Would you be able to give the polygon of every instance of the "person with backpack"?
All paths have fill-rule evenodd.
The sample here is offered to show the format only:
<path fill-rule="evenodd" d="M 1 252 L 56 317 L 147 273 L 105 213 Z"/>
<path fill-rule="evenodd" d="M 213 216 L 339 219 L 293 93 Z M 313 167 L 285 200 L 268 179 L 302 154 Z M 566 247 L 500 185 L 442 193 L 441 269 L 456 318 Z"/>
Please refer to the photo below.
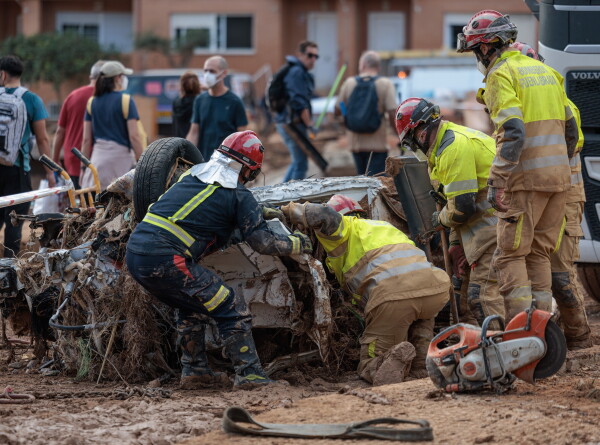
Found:
<path fill-rule="evenodd" d="M 119 61 L 107 61 L 103 66 L 94 88 L 94 96 L 90 98 L 87 105 L 83 130 L 82 152 L 87 158 L 94 147 L 91 156 L 91 161 L 97 168 L 102 190 L 106 188 L 112 181 L 131 170 L 141 155 L 144 147 L 141 133 L 138 127 L 139 115 L 133 98 L 122 91 L 127 89 L 128 81 L 127 76 L 133 73 L 132 69 L 125 68 Z M 82 188 L 94 186 L 93 175 L 87 169 L 82 175 L 81 184 Z"/>
<path fill-rule="evenodd" d="M 386 116 L 390 125 L 394 128 L 394 112 L 397 105 L 395 89 L 391 81 L 385 77 L 379 77 L 380 63 L 380 56 L 374 50 L 363 53 L 359 61 L 359 75 L 348 79 L 342 84 L 335 108 L 335 114 L 343 116 L 347 130 L 349 146 L 352 152 L 356 168 L 357 174 L 370 176 L 385 171 L 385 162 L 388 150 Z"/>
<path fill-rule="evenodd" d="M 310 100 L 314 89 L 314 80 L 309 71 L 313 68 L 316 61 L 319 57 L 317 43 L 310 41 L 304 41 L 299 44 L 299 50 L 297 56 L 286 56 L 286 64 L 274 76 L 268 91 L 270 109 L 276 113 L 275 118 L 277 130 L 290 152 L 292 160 L 284 178 L 283 182 L 298 179 L 305 179 L 308 167 L 307 155 L 286 130 L 286 125 L 293 125 L 308 138 L 308 130 L 312 128 L 312 112 Z"/>
<path fill-rule="evenodd" d="M 21 86 L 21 77 L 24 70 L 23 62 L 16 56 L 11 55 L 0 57 L 0 196 L 16 194 L 31 191 L 30 164 L 30 150 L 29 139 L 34 135 L 40 154 L 50 156 L 50 150 L 49 139 L 46 130 L 46 121 L 48 114 L 42 101 L 38 96 Z M 4 257 L 14 257 L 20 249 L 22 222 L 16 226 L 12 225 L 9 214 L 14 210 L 18 214 L 28 214 L 30 202 L 0 209 L 0 230 L 5 224 L 4 239 Z M 46 176 L 51 187 L 55 185 L 54 173 L 46 167 Z"/>

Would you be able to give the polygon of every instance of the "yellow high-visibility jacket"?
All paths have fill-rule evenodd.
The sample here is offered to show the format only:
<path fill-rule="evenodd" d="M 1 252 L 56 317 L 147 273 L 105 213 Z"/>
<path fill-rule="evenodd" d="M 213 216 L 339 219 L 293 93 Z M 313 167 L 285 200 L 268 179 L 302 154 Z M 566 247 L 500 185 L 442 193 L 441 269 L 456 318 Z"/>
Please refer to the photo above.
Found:
<path fill-rule="evenodd" d="M 405 234 L 387 222 L 370 220 L 347 216 L 341 216 L 341 222 L 333 234 L 327 235 L 315 230 L 316 236 L 328 255 L 327 264 L 342 286 L 346 288 L 367 312 L 383 302 L 406 299 L 437 294 L 449 290 L 450 282 L 445 272 L 429 263 L 423 251 L 417 248 Z"/>
<path fill-rule="evenodd" d="M 509 191 L 530 190 L 535 191 L 556 192 L 569 190 L 571 183 L 568 150 L 574 151 L 577 140 L 577 128 L 564 90 L 560 81 L 561 77 L 556 71 L 540 62 L 523 55 L 519 51 L 510 49 L 503 52 L 494 62 L 485 78 L 486 88 L 484 94 L 484 99 L 495 127 L 497 152 L 490 171 L 489 183 L 498 188 L 505 188 Z"/>
<path fill-rule="evenodd" d="M 429 157 L 430 178 L 444 185 L 444 193 L 448 201 L 440 214 L 440 221 L 444 226 L 456 229 L 469 264 L 475 263 L 491 245 L 496 243 L 496 226 L 498 221 L 487 199 L 489 170 L 496 154 L 495 140 L 481 132 L 443 120 Z M 464 203 L 465 195 L 475 193 L 475 211 L 467 220 L 461 209 L 468 207 Z M 456 203 L 458 197 L 463 197 L 463 203 Z"/>

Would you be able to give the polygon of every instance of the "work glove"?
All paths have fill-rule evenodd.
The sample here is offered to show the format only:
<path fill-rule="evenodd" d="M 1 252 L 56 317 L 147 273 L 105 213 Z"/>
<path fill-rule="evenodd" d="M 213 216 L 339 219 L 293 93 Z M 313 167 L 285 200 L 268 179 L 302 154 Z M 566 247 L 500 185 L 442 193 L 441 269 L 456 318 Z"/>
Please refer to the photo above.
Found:
<path fill-rule="evenodd" d="M 446 227 L 441 223 L 440 219 L 440 215 L 441 211 L 435 211 L 432 215 L 432 222 L 433 230 L 437 231 L 441 231 L 445 229 Z"/>
<path fill-rule="evenodd" d="M 452 260 L 453 275 L 457 277 L 463 277 L 466 275 L 466 271 L 468 264 L 463 247 L 457 243 L 451 245 L 448 252 Z"/>
<path fill-rule="evenodd" d="M 282 212 L 290 223 L 290 224 L 297 225 L 308 228 L 308 224 L 306 220 L 306 205 L 309 203 L 299 204 L 294 202 L 290 202 L 290 203 L 281 207 Z"/>
<path fill-rule="evenodd" d="M 277 219 L 281 221 L 285 221 L 285 216 L 283 212 L 279 209 L 271 205 L 267 204 L 262 204 L 262 215 L 265 220 Z"/>
<path fill-rule="evenodd" d="M 505 190 L 504 188 L 497 188 L 490 185 L 488 189 L 487 199 L 488 201 L 494 209 L 500 212 L 505 212 L 509 209 L 503 202 Z"/>
<path fill-rule="evenodd" d="M 292 254 L 308 253 L 308 254 L 312 253 L 313 249 L 312 243 L 310 238 L 307 235 L 297 230 L 294 233 L 288 236 L 292 241 L 293 245 Z"/>

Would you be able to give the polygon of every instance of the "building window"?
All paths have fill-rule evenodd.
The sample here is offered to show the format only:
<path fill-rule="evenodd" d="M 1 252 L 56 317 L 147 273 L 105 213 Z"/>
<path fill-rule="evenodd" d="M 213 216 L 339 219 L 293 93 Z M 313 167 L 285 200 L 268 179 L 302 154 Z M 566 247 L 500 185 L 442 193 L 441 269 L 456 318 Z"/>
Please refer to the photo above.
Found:
<path fill-rule="evenodd" d="M 104 48 L 125 52 L 130 52 L 133 48 L 133 22 L 131 13 L 115 13 L 75 12 L 64 11 L 56 13 L 56 30 L 59 32 L 73 32 L 96 41 Z"/>
<path fill-rule="evenodd" d="M 444 33 L 443 42 L 445 47 L 452 49 L 456 49 L 457 34 L 462 32 L 463 28 L 468 22 L 472 16 L 471 14 L 447 13 L 444 17 Z M 537 49 L 537 21 L 532 14 L 509 14 L 510 20 L 518 27 L 518 40 L 529 44 Z"/>
<path fill-rule="evenodd" d="M 175 45 L 179 46 L 191 43 L 198 52 L 207 51 L 211 52 L 224 51 L 247 51 L 253 49 L 253 17 L 248 15 L 193 14 L 172 14 L 171 19 L 171 36 Z"/>
<path fill-rule="evenodd" d="M 99 26 L 96 24 L 74 24 L 66 23 L 62 25 L 62 30 L 64 33 L 71 32 L 76 33 L 83 36 L 83 37 L 88 38 L 97 42 L 99 41 Z"/>

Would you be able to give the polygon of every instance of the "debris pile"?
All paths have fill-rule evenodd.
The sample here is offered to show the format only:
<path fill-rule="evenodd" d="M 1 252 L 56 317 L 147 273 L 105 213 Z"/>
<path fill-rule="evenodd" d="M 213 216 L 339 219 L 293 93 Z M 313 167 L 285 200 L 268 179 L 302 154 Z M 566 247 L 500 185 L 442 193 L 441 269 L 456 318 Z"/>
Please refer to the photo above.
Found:
<path fill-rule="evenodd" d="M 171 309 L 146 294 L 127 272 L 124 263 L 127 239 L 135 225 L 132 198 L 132 182 L 135 176 L 131 173 L 116 180 L 107 191 L 97 197 L 98 207 L 75 214 L 27 217 L 40 247 L 38 251 L 25 252 L 18 259 L 0 261 L 0 304 L 4 317 L 11 320 L 13 332 L 22 335 L 31 329 L 35 344 L 34 355 L 46 372 L 61 370 L 80 379 L 99 381 L 105 379 L 132 382 L 168 379 L 178 365 Z M 203 266 L 212 269 L 246 300 L 252 314 L 258 352 L 263 363 L 275 373 L 295 364 L 304 367 L 311 361 L 324 363 L 328 374 L 337 375 L 354 370 L 359 358 L 359 339 L 363 326 L 361 315 L 347 302 L 335 279 L 323 266 L 324 254 L 323 249 L 316 249 L 313 256 L 305 254 L 282 258 L 260 255 L 243 242 L 230 246 L 203 259 Z M 259 202 L 278 205 L 295 200 L 323 201 L 335 193 L 351 193 L 359 200 L 374 218 L 386 220 L 406 228 L 402 208 L 394 196 L 392 184 L 378 178 L 324 178 L 251 190 Z M 218 333 L 214 325 L 207 332 L 207 345 L 213 349 L 221 348 Z M 267 221 L 273 230 L 288 231 L 287 227 L 277 220 Z M 216 364 L 222 363 L 215 353 Z M 15 329 L 20 319 L 20 330 Z"/>

